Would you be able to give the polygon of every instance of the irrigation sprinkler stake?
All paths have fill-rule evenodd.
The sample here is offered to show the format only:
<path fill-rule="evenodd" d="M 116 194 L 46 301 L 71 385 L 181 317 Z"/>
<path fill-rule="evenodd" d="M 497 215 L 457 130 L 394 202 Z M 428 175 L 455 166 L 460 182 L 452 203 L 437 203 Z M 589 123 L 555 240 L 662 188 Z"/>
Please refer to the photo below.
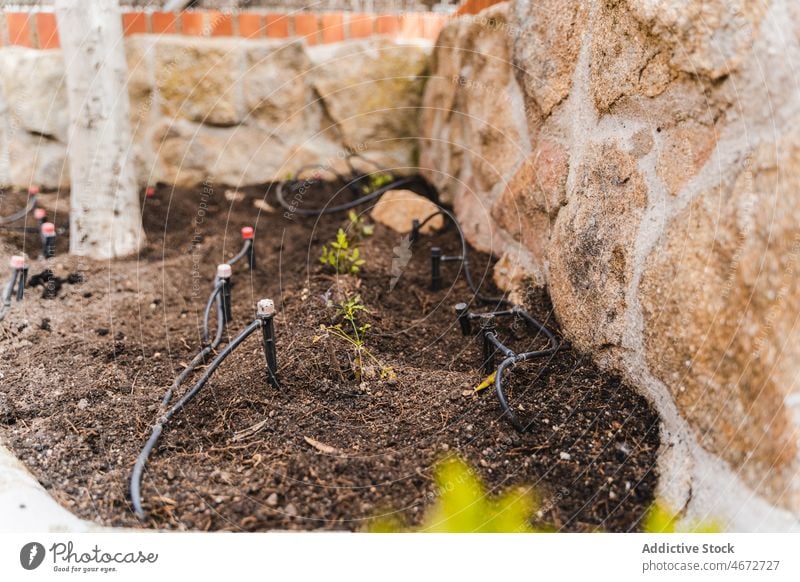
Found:
<path fill-rule="evenodd" d="M 147 186 L 145 190 L 145 197 L 148 198 L 153 198 L 155 195 L 156 191 L 154 186 Z"/>
<path fill-rule="evenodd" d="M 495 369 L 495 355 L 497 351 L 496 347 L 490 340 L 490 335 L 493 337 L 496 331 L 496 324 L 494 314 L 482 314 L 480 317 L 480 323 L 483 351 L 483 359 L 482 364 L 483 372 L 487 375 L 491 374 Z"/>
<path fill-rule="evenodd" d="M 257 304 L 257 316 L 261 323 L 264 353 L 267 366 L 269 384 L 274 387 L 279 388 L 277 377 L 278 366 L 277 361 L 274 322 L 275 309 L 274 302 L 270 299 L 260 299 Z"/>
<path fill-rule="evenodd" d="M 247 245 L 247 252 L 248 266 L 251 271 L 254 271 L 256 267 L 256 261 L 254 241 L 254 227 L 246 226 L 241 229 L 241 234 Z"/>
<path fill-rule="evenodd" d="M 46 210 L 40 207 L 34 208 L 34 217 L 40 229 L 46 220 Z"/>
<path fill-rule="evenodd" d="M 12 272 L 12 277 L 6 292 L 10 301 L 11 296 L 15 296 L 16 301 L 22 301 L 24 297 L 24 289 L 26 285 L 29 267 L 25 255 L 13 255 L 10 261 L 10 265 Z"/>
<path fill-rule="evenodd" d="M 471 323 L 468 303 L 461 303 L 455 304 L 455 310 L 461 329 L 463 337 L 471 334 Z"/>
<path fill-rule="evenodd" d="M 409 241 L 412 246 L 416 244 L 419 240 L 420 232 L 420 223 L 419 219 L 414 218 L 412 221 L 412 226 L 411 231 L 409 237 Z"/>
<path fill-rule="evenodd" d="M 222 283 L 222 288 L 220 292 L 220 296 L 222 301 L 224 321 L 227 326 L 232 320 L 232 309 L 231 282 L 232 268 L 228 263 L 218 264 L 217 271 L 217 281 Z"/>
<path fill-rule="evenodd" d="M 441 267 L 442 251 L 440 247 L 433 247 L 430 249 L 431 265 L 431 291 L 440 291 L 442 284 Z"/>
<path fill-rule="evenodd" d="M 44 258 L 46 259 L 54 257 L 56 252 L 55 246 L 56 240 L 56 232 L 55 225 L 51 222 L 43 222 L 41 226 L 42 252 Z"/>

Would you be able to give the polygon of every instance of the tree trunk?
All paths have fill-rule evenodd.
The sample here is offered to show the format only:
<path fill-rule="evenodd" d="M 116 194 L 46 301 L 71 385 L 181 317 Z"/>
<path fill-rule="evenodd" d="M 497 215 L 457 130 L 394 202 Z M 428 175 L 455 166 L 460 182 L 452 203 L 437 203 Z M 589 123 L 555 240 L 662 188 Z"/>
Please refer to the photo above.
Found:
<path fill-rule="evenodd" d="M 135 253 L 144 241 L 132 154 L 127 73 L 120 12 L 117 0 L 55 0 L 58 29 L 65 62 L 70 119 L 68 150 L 71 181 L 70 227 L 70 253 L 100 259 L 119 257 Z"/>

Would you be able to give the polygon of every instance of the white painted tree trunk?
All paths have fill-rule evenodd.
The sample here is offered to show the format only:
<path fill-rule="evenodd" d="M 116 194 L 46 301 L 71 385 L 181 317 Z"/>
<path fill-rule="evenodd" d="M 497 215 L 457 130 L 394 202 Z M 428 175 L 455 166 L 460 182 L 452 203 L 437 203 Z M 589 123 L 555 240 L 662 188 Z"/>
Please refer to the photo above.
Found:
<path fill-rule="evenodd" d="M 68 150 L 71 181 L 70 227 L 70 253 L 100 259 L 125 256 L 136 252 L 144 241 L 133 159 L 127 86 L 127 70 L 118 0 L 55 0 L 55 10 L 65 63 L 70 119 Z"/>

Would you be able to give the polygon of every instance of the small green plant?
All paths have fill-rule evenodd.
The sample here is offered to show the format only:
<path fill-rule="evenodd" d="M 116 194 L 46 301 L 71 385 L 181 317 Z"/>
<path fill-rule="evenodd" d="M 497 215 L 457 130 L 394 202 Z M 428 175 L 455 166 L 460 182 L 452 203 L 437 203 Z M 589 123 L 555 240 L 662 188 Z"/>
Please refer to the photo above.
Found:
<path fill-rule="evenodd" d="M 336 240 L 327 245 L 323 245 L 322 250 L 322 254 L 319 258 L 320 262 L 333 268 L 336 273 L 343 274 L 357 274 L 366 261 L 361 257 L 359 248 L 347 236 L 344 230 L 340 228 L 337 233 Z"/>
<path fill-rule="evenodd" d="M 368 362 L 378 370 L 381 378 L 394 378 L 393 370 L 381 362 L 365 345 L 365 340 L 368 330 L 371 329 L 371 324 L 359 322 L 359 314 L 367 311 L 359 295 L 346 297 L 342 304 L 337 305 L 336 319 L 340 320 L 336 324 L 329 326 L 322 325 L 321 329 L 329 334 L 346 342 L 353 349 L 352 367 L 356 380 L 360 381 L 363 377 Z"/>
<path fill-rule="evenodd" d="M 531 526 L 531 519 L 538 505 L 537 501 L 529 490 L 522 488 L 514 488 L 497 497 L 488 496 L 484 485 L 465 461 L 457 457 L 448 457 L 438 464 L 435 471 L 435 478 L 439 493 L 434 505 L 426 512 L 421 526 L 413 531 L 444 533 L 504 533 L 523 532 L 532 533 L 538 531 Z M 391 519 L 377 519 L 368 527 L 371 532 L 386 532 L 409 531 L 399 521 Z"/>
<path fill-rule="evenodd" d="M 679 515 L 671 510 L 662 502 L 657 500 L 650 508 L 643 522 L 643 531 L 647 533 L 717 533 L 721 531 L 719 525 L 712 522 L 681 523 Z"/>
<path fill-rule="evenodd" d="M 393 181 L 392 175 L 384 172 L 377 172 L 369 176 L 369 184 L 364 185 L 362 189 L 366 194 L 373 192 L 390 183 Z"/>
<path fill-rule="evenodd" d="M 366 223 L 366 221 L 354 211 L 350 210 L 348 214 L 348 231 L 355 233 L 355 235 L 359 240 L 366 237 L 371 236 L 374 232 L 374 225 Z"/>

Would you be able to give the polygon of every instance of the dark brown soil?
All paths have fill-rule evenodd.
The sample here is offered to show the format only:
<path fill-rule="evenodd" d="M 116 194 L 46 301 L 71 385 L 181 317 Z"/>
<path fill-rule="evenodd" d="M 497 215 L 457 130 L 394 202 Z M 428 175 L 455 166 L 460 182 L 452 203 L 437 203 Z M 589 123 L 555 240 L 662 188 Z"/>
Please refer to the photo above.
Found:
<path fill-rule="evenodd" d="M 0 434 L 40 481 L 67 509 L 106 525 L 142 527 L 132 514 L 127 490 L 131 467 L 155 420 L 164 390 L 198 349 L 200 318 L 217 264 L 240 249 L 239 227 L 255 225 L 258 268 L 252 275 L 241 262 L 234 267 L 234 334 L 252 320 L 256 300 L 272 297 L 279 309 L 276 321 L 282 389 L 268 387 L 260 342 L 252 337 L 223 364 L 201 394 L 169 426 L 148 465 L 143 488 L 148 527 L 209 530 L 361 529 L 369 519 L 395 510 L 411 523 L 419 522 L 435 491 L 431 470 L 440 457 L 454 451 L 470 461 L 494 493 L 516 483 L 533 486 L 543 501 L 538 519 L 563 531 L 635 530 L 653 498 L 659 420 L 644 399 L 565 345 L 553 358 L 518 366 L 509 376 L 509 397 L 522 416 L 535 420 L 530 433 L 518 435 L 501 416 L 493 391 L 471 392 L 481 380 L 477 339 L 461 337 L 451 306 L 471 297 L 453 262 L 445 267 L 446 290 L 430 293 L 428 247 L 435 243 L 451 254 L 459 251 L 453 228 L 423 239 L 393 290 L 390 285 L 393 250 L 402 237 L 379 225 L 361 247 L 367 262 L 360 278 L 331 276 L 318 261 L 320 249 L 347 220 L 343 215 L 289 219 L 254 207 L 265 189 L 245 189 L 246 199 L 230 202 L 221 186 L 191 191 L 162 188 L 143 208 L 148 244 L 137 261 L 93 262 L 66 256 L 67 236 L 59 237 L 59 255 L 47 265 L 37 260 L 31 274 L 49 268 L 66 282 L 52 299 L 44 299 L 38 289 L 28 289 L 24 303 L 15 304 L 0 329 Z M 346 288 L 359 293 L 369 311 L 367 345 L 396 377 L 353 380 L 345 343 L 324 336 L 319 325 L 333 323 L 335 310 L 325 305 L 324 294 Z M 1 261 L 24 246 L 33 257 L 39 252 L 38 235 L 0 229 Z M 556 329 L 546 295 L 530 296 L 530 311 Z M 65 226 L 64 197 L 46 193 L 42 199 L 59 226 Z M 517 330 L 502 327 L 501 334 L 520 350 L 540 343 Z M 472 256 L 475 279 L 488 278 L 491 259 Z M 0 214 L 8 214 L 23 202 L 19 194 L 4 196 Z M 325 445 L 315 449 L 305 437 Z"/>

